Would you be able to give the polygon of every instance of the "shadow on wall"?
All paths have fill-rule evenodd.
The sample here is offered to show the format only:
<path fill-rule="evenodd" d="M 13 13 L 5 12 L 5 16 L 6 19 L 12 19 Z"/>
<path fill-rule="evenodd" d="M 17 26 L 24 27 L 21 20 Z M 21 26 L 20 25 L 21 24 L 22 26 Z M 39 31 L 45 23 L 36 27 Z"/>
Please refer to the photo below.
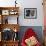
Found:
<path fill-rule="evenodd" d="M 20 43 L 22 39 L 25 32 L 28 28 L 32 28 L 34 31 L 35 32 L 36 32 L 38 38 L 41 43 L 43 43 L 43 33 L 42 26 L 21 26 L 20 29 L 19 35 Z"/>

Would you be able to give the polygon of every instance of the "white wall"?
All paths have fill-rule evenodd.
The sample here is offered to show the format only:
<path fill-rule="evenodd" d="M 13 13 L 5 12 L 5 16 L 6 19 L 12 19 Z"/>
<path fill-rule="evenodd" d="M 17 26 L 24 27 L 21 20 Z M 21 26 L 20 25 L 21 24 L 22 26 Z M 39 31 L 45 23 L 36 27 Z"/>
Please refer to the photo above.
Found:
<path fill-rule="evenodd" d="M 20 7 L 19 14 L 20 15 L 19 18 L 19 22 L 20 26 L 43 26 L 43 11 L 42 0 L 17 0 L 18 6 Z M 24 19 L 24 8 L 37 8 L 37 19 Z M 8 0 L 10 1 L 6 0 L 0 0 L 0 6 L 3 6 L 1 7 L 6 6 L 14 6 L 15 5 L 14 1 L 16 0 Z"/>
<path fill-rule="evenodd" d="M 43 11 L 42 0 L 23 0 L 25 1 L 21 0 L 21 1 L 18 0 L 19 4 L 20 2 L 21 7 L 20 10 L 21 8 L 20 15 L 19 21 L 20 20 L 20 25 L 25 26 L 43 26 Z M 37 19 L 24 19 L 24 8 L 37 8 Z M 22 19 L 20 19 L 20 18 L 21 18 Z"/>

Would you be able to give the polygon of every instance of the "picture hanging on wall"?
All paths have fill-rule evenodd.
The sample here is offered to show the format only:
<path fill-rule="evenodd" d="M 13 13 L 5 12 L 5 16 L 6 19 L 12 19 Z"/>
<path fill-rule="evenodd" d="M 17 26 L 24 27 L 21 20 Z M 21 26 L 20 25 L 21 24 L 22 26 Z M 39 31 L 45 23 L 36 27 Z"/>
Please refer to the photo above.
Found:
<path fill-rule="evenodd" d="M 37 17 L 37 8 L 24 8 L 24 18 L 27 19 L 36 19 Z"/>

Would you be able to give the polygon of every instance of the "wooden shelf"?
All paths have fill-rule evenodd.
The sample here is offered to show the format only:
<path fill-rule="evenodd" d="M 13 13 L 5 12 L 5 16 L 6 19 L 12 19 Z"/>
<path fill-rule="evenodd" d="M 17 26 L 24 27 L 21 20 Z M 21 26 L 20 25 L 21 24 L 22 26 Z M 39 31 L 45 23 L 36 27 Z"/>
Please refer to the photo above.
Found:
<path fill-rule="evenodd" d="M 19 30 L 20 28 L 18 23 L 18 17 L 19 17 L 19 7 L 0 7 L 0 21 L 1 21 L 1 24 L 0 23 L 1 41 L 0 41 L 0 46 L 18 46 L 18 42 L 20 41 L 17 39 L 17 42 L 16 39 L 15 39 L 15 41 L 12 40 L 15 38 L 15 33 L 18 33 Z M 13 35 L 14 36 L 13 39 L 11 39 L 8 41 L 6 40 L 6 41 L 3 39 L 2 35 L 4 35 L 3 33 L 5 32 L 3 32 L 4 31 L 4 29 L 11 29 L 10 31 L 14 31 L 14 33 L 12 34 L 12 35 L 10 35 L 11 36 Z M 7 17 L 9 17 L 9 16 L 14 16 L 15 17 L 17 16 L 15 23 L 17 21 L 17 23 L 14 24 L 10 24 L 8 23 L 8 18 Z M 16 38 L 18 38 L 17 34 L 16 34 Z M 18 12 L 16 13 L 16 12 Z M 9 35 L 7 34 L 7 35 Z M 6 18 L 6 19 L 5 18 Z M 14 19 L 13 19 L 14 20 Z M 11 21 L 11 20 L 10 20 Z M 14 35 L 13 34 L 14 34 Z M 11 37 L 12 38 L 12 37 Z M 9 39 L 9 38 L 8 38 Z"/>
<path fill-rule="evenodd" d="M 17 10 L 20 8 L 18 7 L 0 7 L 0 10 L 8 10 L 6 9 L 10 10 L 14 9 Z"/>
<path fill-rule="evenodd" d="M 9 40 L 11 41 L 2 41 L 6 43 L 11 42 L 9 43 L 15 42 L 19 42 L 19 40 L 14 40 L 16 41 Z"/>
<path fill-rule="evenodd" d="M 18 46 L 18 41 L 6 41 L 4 42 L 5 41 L 1 42 L 0 46 L 1 45 L 4 46 Z"/>
<path fill-rule="evenodd" d="M 9 28 L 13 30 L 13 32 L 15 28 L 18 32 L 19 30 L 19 24 L 0 24 L 1 30 L 1 31 L 6 28 Z"/>

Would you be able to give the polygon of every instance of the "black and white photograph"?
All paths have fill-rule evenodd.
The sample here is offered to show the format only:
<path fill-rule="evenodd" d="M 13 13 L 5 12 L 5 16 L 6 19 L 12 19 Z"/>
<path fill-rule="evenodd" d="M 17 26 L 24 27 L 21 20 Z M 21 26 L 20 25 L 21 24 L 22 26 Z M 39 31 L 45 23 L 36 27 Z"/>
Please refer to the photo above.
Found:
<path fill-rule="evenodd" d="M 37 17 L 37 8 L 24 8 L 24 18 L 27 19 L 36 19 Z"/>

